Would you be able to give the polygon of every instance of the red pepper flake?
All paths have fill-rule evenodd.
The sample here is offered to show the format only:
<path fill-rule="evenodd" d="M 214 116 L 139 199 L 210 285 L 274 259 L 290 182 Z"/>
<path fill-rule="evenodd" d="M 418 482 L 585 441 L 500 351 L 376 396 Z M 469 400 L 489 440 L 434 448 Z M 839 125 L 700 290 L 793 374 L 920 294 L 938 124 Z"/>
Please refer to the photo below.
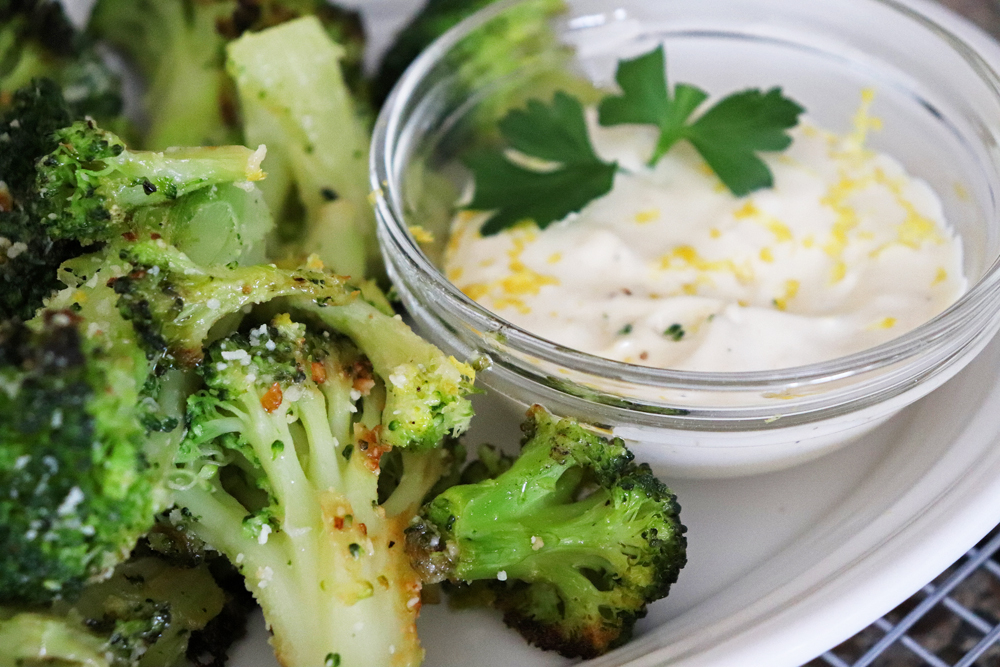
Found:
<path fill-rule="evenodd" d="M 312 380 L 317 384 L 323 384 L 327 379 L 327 374 L 326 369 L 322 363 L 315 361 L 311 363 L 311 372 Z"/>
<path fill-rule="evenodd" d="M 162 238 L 160 234 L 153 232 L 155 233 L 151 233 L 150 238 L 153 240 L 158 240 Z"/>
<path fill-rule="evenodd" d="M 271 386 L 264 394 L 261 398 L 261 406 L 269 413 L 279 408 L 283 400 L 283 393 L 279 383 L 275 382 Z"/>
<path fill-rule="evenodd" d="M 365 358 L 354 363 L 350 370 L 350 374 L 352 379 L 352 388 L 360 392 L 362 396 L 367 396 L 370 391 L 375 385 L 373 377 L 373 369 L 371 363 Z"/>
<path fill-rule="evenodd" d="M 381 458 L 384 454 L 391 450 L 391 446 L 380 444 L 380 434 L 382 427 L 379 425 L 370 430 L 365 428 L 362 424 L 356 423 L 354 426 L 354 433 L 359 452 L 363 455 L 363 463 L 371 472 L 378 472 Z"/>
<path fill-rule="evenodd" d="M 130 242 L 134 242 L 138 239 L 137 235 L 133 232 L 129 231 L 122 234 L 122 236 L 125 240 Z"/>
<path fill-rule="evenodd" d="M 352 388 L 360 392 L 361 396 L 368 396 L 371 390 L 375 385 L 375 381 L 370 378 L 363 378 L 359 377 L 354 380 Z"/>
<path fill-rule="evenodd" d="M 336 516 L 333 520 L 335 530 L 342 530 L 344 526 L 344 517 Z"/>
<path fill-rule="evenodd" d="M 358 524 L 358 528 L 361 534 L 365 536 L 367 536 L 367 528 L 365 524 L 359 522 Z"/>

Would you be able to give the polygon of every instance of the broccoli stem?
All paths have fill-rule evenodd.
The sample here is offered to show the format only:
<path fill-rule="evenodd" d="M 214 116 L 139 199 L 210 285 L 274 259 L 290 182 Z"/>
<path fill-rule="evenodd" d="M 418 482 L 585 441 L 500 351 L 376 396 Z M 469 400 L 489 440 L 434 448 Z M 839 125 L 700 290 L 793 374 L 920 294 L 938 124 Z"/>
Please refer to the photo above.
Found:
<path fill-rule="evenodd" d="M 411 451 L 403 450 L 402 455 L 404 473 L 397 487 L 383 504 L 386 514 L 391 517 L 404 515 L 413 516 L 419 509 L 424 499 L 445 471 L 447 452 L 441 448 L 422 451 Z"/>
<path fill-rule="evenodd" d="M 236 84 L 244 114 L 246 141 L 267 144 L 272 154 L 268 167 L 278 176 L 261 184 L 272 210 L 281 211 L 290 197 L 297 197 L 306 213 L 306 231 L 301 248 L 317 254 L 334 271 L 359 279 L 370 275 L 379 268 L 373 209 L 368 202 L 369 191 L 367 163 L 369 132 L 354 106 L 340 67 L 346 51 L 332 40 L 316 16 L 306 16 L 257 33 L 248 33 L 227 45 L 227 68 Z"/>
<path fill-rule="evenodd" d="M 189 2 L 185 0 L 100 0 L 95 6 L 88 27 L 90 32 L 124 52 L 125 56 L 140 69 L 148 84 L 144 105 L 149 117 L 149 126 L 143 143 L 147 147 L 156 151 L 171 146 L 233 143 L 238 138 L 233 109 L 227 107 L 227 81 L 222 67 L 224 38 L 217 32 L 218 23 L 232 13 L 233 7 L 227 2 Z"/>
<path fill-rule="evenodd" d="M 254 150 L 241 146 L 221 146 L 217 147 L 192 147 L 170 148 L 160 152 L 124 150 L 117 158 L 107 160 L 107 171 L 115 170 L 120 178 L 112 181 L 109 194 L 121 205 L 146 206 L 168 201 L 215 184 L 259 181 L 265 177 L 261 165 L 266 153 L 265 147 L 261 146 Z"/>

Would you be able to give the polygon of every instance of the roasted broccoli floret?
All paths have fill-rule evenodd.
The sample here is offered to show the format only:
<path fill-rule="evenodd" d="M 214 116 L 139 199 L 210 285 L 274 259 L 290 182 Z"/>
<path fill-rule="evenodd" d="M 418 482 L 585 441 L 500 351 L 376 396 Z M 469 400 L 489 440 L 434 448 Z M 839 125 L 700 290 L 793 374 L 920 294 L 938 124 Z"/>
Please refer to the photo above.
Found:
<path fill-rule="evenodd" d="M 260 193 L 250 182 L 264 176 L 259 166 L 264 153 L 240 147 L 180 149 L 163 153 L 129 151 L 116 135 L 101 129 L 91 120 L 74 122 L 54 83 L 41 80 L 16 93 L 13 105 L 3 117 L 5 130 L 0 140 L 0 250 L 0 317 L 27 319 L 58 286 L 57 269 L 62 263 L 105 244 L 158 236 L 182 248 L 200 263 L 262 260 L 265 240 L 273 221 Z"/>
<path fill-rule="evenodd" d="M 133 267 L 131 273 L 115 281 L 114 290 L 120 294 L 119 308 L 154 355 L 169 355 L 178 366 L 193 366 L 203 359 L 203 347 L 214 327 L 227 318 L 238 317 L 249 306 L 263 304 L 312 318 L 352 339 L 373 366 L 376 375 L 386 380 L 385 421 L 379 440 L 395 447 L 434 448 L 447 433 L 464 431 L 472 415 L 470 404 L 463 396 L 471 390 L 472 368 L 449 357 L 417 335 L 399 318 L 371 303 L 362 291 L 346 283 L 342 277 L 309 269 L 292 271 L 270 266 L 200 268 L 166 243 L 136 243 L 121 255 Z"/>
<path fill-rule="evenodd" d="M 524 428 L 526 438 L 519 457 L 507 471 L 478 483 L 453 486 L 425 506 L 406 532 L 407 550 L 424 581 L 491 582 L 496 605 L 504 612 L 505 621 L 534 644 L 573 657 L 591 658 L 627 641 L 637 619 L 645 616 L 647 604 L 667 595 L 685 561 L 686 543 L 675 496 L 645 466 L 637 464 L 620 439 L 606 440 L 570 420 L 557 419 L 537 405 L 530 410 Z"/>
<path fill-rule="evenodd" d="M 264 177 L 260 164 L 264 157 L 264 148 L 254 151 L 241 146 L 181 148 L 160 152 L 132 151 L 114 134 L 101 129 L 91 120 L 77 122 L 55 132 L 56 149 L 39 160 L 37 167 L 36 199 L 28 203 L 31 212 L 54 239 L 74 239 L 89 243 L 112 240 L 124 235 L 156 234 L 192 253 L 207 255 L 209 262 L 216 259 L 218 245 L 226 243 L 227 231 L 246 225 L 243 221 L 229 218 L 221 229 L 191 230 L 191 220 L 207 200 L 199 200 L 191 206 L 185 196 L 204 191 L 213 199 L 232 199 L 253 194 L 252 183 Z M 199 234 L 195 243 L 186 243 L 193 234 Z"/>
<path fill-rule="evenodd" d="M 172 556 L 155 551 L 144 541 L 129 560 L 118 566 L 110 579 L 87 587 L 75 601 L 31 610 L 0 609 L 0 665 L 55 664 L 76 667 L 167 667 L 178 664 L 193 648 L 200 649 L 196 658 L 204 658 L 206 646 L 199 638 L 216 620 L 226 616 L 227 605 L 232 606 L 231 596 L 218 582 L 213 569 L 216 564 L 228 565 L 222 557 L 202 549 L 198 560 L 177 561 Z M 232 636 L 219 638 L 209 645 L 215 656 L 224 656 Z M 220 665 L 224 663 L 199 661 L 194 664 Z"/>
<path fill-rule="evenodd" d="M 224 44 L 248 31 L 257 31 L 305 15 L 315 15 L 321 20 L 325 30 L 348 50 L 344 62 L 345 75 L 362 95 L 364 83 L 361 71 L 365 39 L 358 14 L 335 7 L 322 0 L 98 0 L 87 30 L 113 45 L 138 67 L 148 86 L 145 102 L 149 123 L 142 146 L 154 150 L 183 145 L 221 145 L 242 142 L 238 108 L 231 81 L 225 75 Z"/>
<path fill-rule="evenodd" d="M 0 604 L 36 604 L 77 595 L 88 582 L 108 576 L 112 568 L 127 557 L 139 537 L 149 529 L 164 500 L 161 486 L 163 473 L 147 463 L 147 441 L 140 401 L 149 367 L 141 350 L 128 333 L 128 325 L 117 326 L 112 292 L 100 321 L 86 322 L 70 310 L 46 310 L 28 324 L 13 321 L 0 326 L 0 473 L 0 487 L 5 491 L 0 502 Z M 101 294 L 93 294 L 91 306 L 100 309 Z"/>
<path fill-rule="evenodd" d="M 78 32 L 65 15 L 61 3 L 55 0 L 0 0 L 0 108 L 10 103 L 13 94 L 17 89 L 30 84 L 33 79 L 46 78 L 55 81 L 76 116 L 90 115 L 104 122 L 119 122 L 122 100 L 119 80 L 102 61 L 90 40 Z"/>
<path fill-rule="evenodd" d="M 413 425 L 394 424 L 407 415 L 393 411 L 390 394 L 410 393 L 410 400 L 441 402 L 440 386 L 430 396 L 417 393 L 428 386 L 399 369 L 385 369 L 367 354 L 373 346 L 409 344 L 407 336 L 368 341 L 350 327 L 326 326 L 305 309 L 300 320 L 281 313 L 268 323 L 249 327 L 212 344 L 200 369 L 207 386 L 188 401 L 188 433 L 180 456 L 190 474 L 190 487 L 177 491 L 177 503 L 191 516 L 187 528 L 227 555 L 243 572 L 273 632 L 272 641 L 281 663 L 292 667 L 327 665 L 370 667 L 420 664 L 422 653 L 414 625 L 420 605 L 420 583 L 405 554 L 403 530 L 447 465 L 445 450 L 432 448 L 432 439 L 441 437 L 438 423 L 423 423 L 424 433 L 413 432 Z M 403 472 L 388 499 L 379 503 L 378 485 L 381 457 L 397 443 L 401 444 Z M 456 433 L 465 428 L 467 419 L 449 424 L 447 430 Z M 459 392 L 443 401 L 449 405 L 465 401 Z M 396 321 L 383 315 L 381 326 Z M 456 393 L 467 387 L 464 383 L 452 387 Z M 372 309 L 367 316 L 380 319 Z"/>
<path fill-rule="evenodd" d="M 194 367 L 203 359 L 203 347 L 213 327 L 227 318 L 238 317 L 244 308 L 285 296 L 322 298 L 328 303 L 352 299 L 354 292 L 346 287 L 341 277 L 312 270 L 289 271 L 270 265 L 257 265 L 242 267 L 220 266 L 202 267 L 174 247 L 159 240 L 134 243 L 121 249 L 119 257 L 131 267 L 131 272 L 115 281 L 114 289 L 119 295 L 118 308 L 125 318 L 131 321 L 151 356 L 181 367 Z"/>
<path fill-rule="evenodd" d="M 331 39 L 315 17 L 305 17 L 258 33 L 248 34 L 228 45 L 228 68 L 236 84 L 243 111 L 247 142 L 267 144 L 269 179 L 261 186 L 272 209 L 280 212 L 279 242 L 292 242 L 280 252 L 294 256 L 316 253 L 331 270 L 359 279 L 379 272 L 380 261 L 375 236 L 374 212 L 369 201 L 368 162 L 369 136 L 367 125 L 359 116 L 340 69 L 346 51 Z"/>

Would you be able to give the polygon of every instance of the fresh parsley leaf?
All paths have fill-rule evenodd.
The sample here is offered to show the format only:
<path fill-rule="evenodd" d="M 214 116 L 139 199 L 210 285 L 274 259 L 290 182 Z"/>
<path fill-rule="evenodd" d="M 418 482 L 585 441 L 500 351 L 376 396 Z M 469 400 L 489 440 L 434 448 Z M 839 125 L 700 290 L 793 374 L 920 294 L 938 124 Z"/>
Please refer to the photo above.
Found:
<path fill-rule="evenodd" d="M 675 87 L 673 98 L 669 94 L 665 73 L 665 58 L 662 46 L 632 60 L 620 60 L 616 74 L 616 80 L 624 94 L 620 96 L 607 96 L 599 104 L 599 123 L 606 126 L 625 124 L 649 124 L 658 126 L 662 132 L 649 166 L 653 165 L 683 136 L 684 124 L 699 105 L 708 97 L 707 93 L 696 87 L 688 84 L 680 84 Z"/>
<path fill-rule="evenodd" d="M 659 128 L 660 136 L 649 164 L 653 165 L 679 140 L 688 139 L 734 196 L 743 196 L 755 190 L 773 185 L 773 178 L 768 166 L 758 157 L 757 152 L 784 150 L 792 142 L 787 130 L 795 126 L 804 109 L 776 88 L 763 92 L 758 89 L 747 90 L 730 95 L 713 106 L 692 123 L 687 122 L 708 95 L 704 91 L 688 84 L 678 84 L 671 95 L 667 83 L 663 45 L 637 58 L 620 62 L 615 76 L 623 95 L 606 97 L 599 105 L 599 122 L 606 126 L 622 124 L 652 124 Z"/>
<path fill-rule="evenodd" d="M 618 163 L 606 163 L 597 156 L 590 142 L 582 105 L 576 98 L 558 91 L 550 104 L 530 99 L 525 109 L 511 111 L 499 124 L 500 131 L 511 147 L 527 159 L 519 159 L 502 150 L 491 150 L 475 153 L 464 160 L 475 176 L 475 193 L 466 210 L 493 211 L 480 230 L 483 236 L 493 235 L 524 220 L 532 220 L 542 229 L 574 212 L 611 190 Z"/>

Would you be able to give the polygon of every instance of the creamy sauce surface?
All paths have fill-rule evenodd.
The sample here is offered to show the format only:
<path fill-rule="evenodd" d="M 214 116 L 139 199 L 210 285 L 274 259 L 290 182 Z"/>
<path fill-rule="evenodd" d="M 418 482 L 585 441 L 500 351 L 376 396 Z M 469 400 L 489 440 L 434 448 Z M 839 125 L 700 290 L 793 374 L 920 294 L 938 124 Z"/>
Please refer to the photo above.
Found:
<path fill-rule="evenodd" d="M 939 198 L 925 182 L 910 177 L 895 159 L 865 148 L 865 133 L 878 123 L 861 107 L 853 134 L 841 137 L 805 122 L 793 130 L 794 144 L 784 153 L 762 155 L 774 174 L 775 186 L 738 199 L 730 194 L 689 144 L 679 143 L 652 170 L 644 165 L 656 140 L 655 128 L 639 126 L 600 127 L 589 114 L 592 141 L 600 157 L 620 163 L 612 192 L 543 231 L 527 223 L 492 237 L 479 236 L 483 215 L 460 212 L 454 221 L 445 259 L 446 274 L 464 293 L 512 324 L 567 347 L 619 361 L 671 369 L 701 371 L 742 371 L 775 369 L 823 361 L 866 349 L 898 336 L 937 315 L 965 291 L 961 241 L 946 223 Z"/>

